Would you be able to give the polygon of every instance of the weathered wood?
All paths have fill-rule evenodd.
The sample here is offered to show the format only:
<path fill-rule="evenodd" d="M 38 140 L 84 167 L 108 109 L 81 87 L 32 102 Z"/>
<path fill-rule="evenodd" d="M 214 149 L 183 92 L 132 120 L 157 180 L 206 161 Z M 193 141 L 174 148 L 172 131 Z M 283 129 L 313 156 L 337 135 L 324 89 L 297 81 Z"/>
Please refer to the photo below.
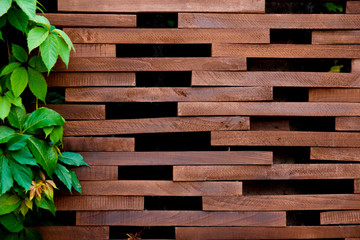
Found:
<path fill-rule="evenodd" d="M 77 175 L 78 179 L 81 180 L 117 180 L 118 178 L 118 168 L 115 166 L 95 166 L 89 167 L 84 166 L 80 167 L 77 167 L 73 169 Z"/>
<path fill-rule="evenodd" d="M 121 29 L 99 28 L 66 28 L 64 30 L 69 36 L 74 43 L 101 43 L 134 44 L 171 44 L 200 43 L 270 43 L 270 34 L 269 29 L 262 28 L 256 29 L 252 28 L 244 29 L 169 29 Z"/>
<path fill-rule="evenodd" d="M 360 178 L 360 165 L 354 164 L 275 164 L 270 166 L 174 166 L 173 171 L 173 177 L 174 181 L 202 181 L 225 180 L 278 180 L 283 179 L 287 180 L 294 179 L 351 179 Z"/>
<path fill-rule="evenodd" d="M 315 160 L 325 160 L 344 161 L 360 161 L 360 148 L 330 148 L 316 147 L 312 147 L 310 153 L 310 159 Z"/>
<path fill-rule="evenodd" d="M 349 87 L 360 87 L 360 73 L 326 73 L 304 72 L 229 72 L 207 71 L 194 71 L 192 74 L 192 86 L 262 86 L 285 87 L 336 87 L 340 88 Z"/>
<path fill-rule="evenodd" d="M 251 131 L 290 131 L 290 124 L 289 120 L 267 120 L 263 119 L 257 120 L 251 119 L 250 123 L 250 127 Z"/>
<path fill-rule="evenodd" d="M 178 102 L 178 116 L 200 116 L 229 115 L 262 116 L 360 116 L 360 104 L 356 103 L 320 103 L 298 102 L 283 102 L 255 103 L 227 102 Z"/>
<path fill-rule="evenodd" d="M 249 118 L 245 117 L 213 117 L 195 118 L 189 117 L 191 118 L 160 118 L 140 119 L 110 120 L 88 121 L 68 121 L 64 129 L 64 136 L 108 135 L 121 134 L 152 133 L 186 132 L 200 132 L 218 130 L 249 130 L 250 126 Z"/>
<path fill-rule="evenodd" d="M 223 145 L 228 146 L 303 146 L 326 147 L 360 147 L 360 133 L 327 132 L 309 132 L 275 131 L 255 131 L 249 132 L 230 131 L 218 132 L 216 131 L 211 133 L 211 145 L 215 146 L 219 146 Z"/>
<path fill-rule="evenodd" d="M 241 57 L 264 58 L 360 58 L 360 45 L 312 45 L 290 44 L 270 44 L 266 45 L 246 44 L 247 45 L 238 44 L 214 43 L 212 46 L 212 56 L 217 57 Z"/>
<path fill-rule="evenodd" d="M 91 211 L 114 210 L 144 210 L 144 197 L 130 196 L 58 196 L 54 198 L 55 204 L 58 211 Z"/>
<path fill-rule="evenodd" d="M 76 58 L 81 57 L 79 58 L 94 57 L 116 57 L 116 45 L 112 44 L 74 44 L 74 45 L 76 52 L 71 51 L 70 57 L 72 58 Z"/>
<path fill-rule="evenodd" d="M 71 239 L 84 240 L 94 239 L 105 240 L 109 240 L 109 227 L 105 226 L 98 227 L 82 226 L 44 226 L 35 228 L 42 233 L 44 240 L 67 240 Z"/>
<path fill-rule="evenodd" d="M 93 225 L 126 226 L 275 226 L 282 227 L 286 226 L 286 212 L 214 212 L 192 211 L 102 211 L 100 212 L 77 212 L 76 217 L 76 221 L 77 225 Z"/>
<path fill-rule="evenodd" d="M 65 119 L 70 120 L 82 120 L 93 119 L 91 120 L 98 119 L 105 119 L 105 105 L 86 105 L 66 104 L 46 104 L 48 105 L 44 105 L 44 106 L 53 110 L 57 112 L 65 118 Z"/>
<path fill-rule="evenodd" d="M 335 120 L 335 130 L 340 131 L 360 131 L 360 117 L 337 117 Z"/>
<path fill-rule="evenodd" d="M 352 31 L 348 31 L 342 30 L 344 31 L 313 31 L 312 34 L 312 44 L 359 44 L 360 42 L 360 31 L 356 30 Z"/>
<path fill-rule="evenodd" d="M 319 88 L 310 88 L 309 91 L 309 101 L 312 102 L 360 102 L 360 88 L 352 89 L 343 89 L 333 88 L 329 89 Z"/>
<path fill-rule="evenodd" d="M 360 193 L 360 179 L 355 179 L 354 182 L 354 193 Z"/>
<path fill-rule="evenodd" d="M 106 137 L 66 137 L 63 139 L 64 147 L 64 151 L 81 152 L 133 152 L 135 149 L 135 139 L 133 138 Z"/>
<path fill-rule="evenodd" d="M 210 87 L 194 88 L 172 88 L 164 87 L 156 88 L 152 87 L 142 88 L 119 88 L 109 87 L 107 88 L 67 88 L 65 94 L 65 98 L 67 102 L 181 102 L 204 101 L 265 101 L 273 99 L 272 88 L 270 87 L 226 87 L 214 88 Z"/>
<path fill-rule="evenodd" d="M 82 154 L 86 162 L 90 165 L 112 165 L 116 166 L 141 165 L 271 165 L 273 162 L 273 156 L 272 152 L 266 151 L 193 151 L 189 152 L 183 151 L 185 152 L 118 152 L 114 153 L 94 152 L 89 153 L 83 152 Z"/>
<path fill-rule="evenodd" d="M 347 1 L 346 4 L 346 13 L 349 14 L 360 13 L 360 1 Z"/>
<path fill-rule="evenodd" d="M 172 58 L 72 58 L 67 69 L 65 65 L 61 62 L 58 62 L 54 69 L 56 71 L 63 71 L 80 72 L 84 71 L 91 72 L 120 72 L 155 71 L 181 71 L 204 70 L 246 70 L 246 59 L 237 57 L 235 58 L 226 58 L 202 57 L 194 58 L 190 57 L 186 58 L 177 58 Z"/>
<path fill-rule="evenodd" d="M 342 224 L 360 224 L 360 211 L 333 211 L 331 212 L 324 212 L 320 213 L 320 219 L 321 225 L 328 225 L 337 224 L 335 225 Z"/>
<path fill-rule="evenodd" d="M 351 72 L 355 73 L 359 73 L 360 71 L 360 59 L 352 59 L 352 67 Z"/>
<path fill-rule="evenodd" d="M 265 0 L 229 0 L 225 1 L 209 0 L 191 0 L 187 1 L 177 0 L 151 0 L 147 1 L 137 0 L 123 0 L 121 1 L 105 0 L 100 1 L 96 0 L 90 2 L 86 0 L 58 0 L 58 10 L 66 12 L 144 12 L 231 12 L 254 13 L 265 13 Z"/>

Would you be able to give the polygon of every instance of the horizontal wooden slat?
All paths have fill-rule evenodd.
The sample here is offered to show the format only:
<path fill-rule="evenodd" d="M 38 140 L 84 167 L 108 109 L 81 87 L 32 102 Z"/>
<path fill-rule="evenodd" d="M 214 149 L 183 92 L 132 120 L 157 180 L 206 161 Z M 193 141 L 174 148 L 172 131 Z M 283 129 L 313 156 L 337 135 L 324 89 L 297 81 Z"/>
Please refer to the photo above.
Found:
<path fill-rule="evenodd" d="M 67 102 L 173 102 L 212 101 L 264 101 L 273 99 L 272 88 L 268 87 L 235 87 L 205 88 L 171 88 L 165 87 L 157 88 L 153 87 L 139 88 L 113 88 L 67 88 L 65 94 L 65 98 Z"/>
<path fill-rule="evenodd" d="M 285 180 L 294 179 L 349 179 L 360 178 L 360 165 L 354 164 L 276 164 L 269 166 L 174 166 L 173 175 L 174 181 L 201 181 L 224 180 L 274 180 L 287 179 Z"/>
<path fill-rule="evenodd" d="M 360 133 L 327 132 L 303 132 L 281 131 L 254 131 L 248 132 L 230 131 L 218 132 L 216 131 L 211 133 L 211 145 L 216 146 L 223 146 L 221 145 L 230 146 L 296 146 L 341 147 L 360 147 Z"/>
<path fill-rule="evenodd" d="M 130 196 L 58 196 L 54 198 L 55 204 L 58 211 L 89 211 L 112 210 L 144 210 L 144 197 Z"/>
<path fill-rule="evenodd" d="M 355 179 L 354 182 L 354 193 L 360 193 L 360 179 Z"/>
<path fill-rule="evenodd" d="M 200 71 L 194 71 L 192 74 L 192 86 L 263 86 L 286 87 L 341 87 L 339 88 L 348 87 L 360 87 L 360 74 L 356 73 L 326 73 L 304 72 L 234 72 Z"/>
<path fill-rule="evenodd" d="M 77 167 L 73 169 L 75 172 L 79 180 L 117 180 L 118 178 L 118 168 L 115 166 L 96 166 L 88 167 L 82 166 L 84 167 Z"/>
<path fill-rule="evenodd" d="M 258 103 L 225 102 L 178 102 L 178 116 L 203 116 L 226 115 L 264 116 L 360 116 L 360 104 L 356 103 L 319 103 L 297 102 L 280 102 Z"/>
<path fill-rule="evenodd" d="M 135 150 L 135 138 L 129 138 L 107 137 L 66 137 L 63 139 L 64 145 L 64 151 L 81 152 L 131 152 Z"/>
<path fill-rule="evenodd" d="M 260 29 L 248 28 L 250 29 L 132 29 L 86 28 L 79 29 L 77 28 L 66 28 L 64 30 L 69 36 L 74 43 L 100 43 L 145 44 L 171 44 L 198 43 L 270 43 L 270 34 L 269 29 L 264 28 Z"/>
<path fill-rule="evenodd" d="M 65 104 L 48 104 L 44 106 L 51 109 L 52 109 L 57 112 L 65 118 L 65 119 L 70 120 L 82 120 L 93 119 L 91 120 L 98 119 L 105 119 L 105 105 L 87 105 Z"/>
<path fill-rule="evenodd" d="M 360 117 L 337 117 L 335 120 L 335 129 L 338 131 L 360 131 Z"/>
<path fill-rule="evenodd" d="M 95 0 L 90 2 L 86 0 L 79 0 L 75 1 L 71 0 L 58 0 L 58 10 L 66 12 L 233 12 L 256 13 L 261 13 L 265 12 L 265 0 L 229 0 L 225 1 L 209 0 L 191 0 L 187 1 L 177 0 L 150 0 L 146 1 L 138 0 L 124 0 L 120 1 L 106 0 Z"/>
<path fill-rule="evenodd" d="M 343 89 L 333 88 L 329 89 L 317 88 L 312 88 L 310 89 L 309 90 L 309 101 L 312 102 L 360 102 L 360 88 L 352 89 Z"/>
<path fill-rule="evenodd" d="M 94 152 L 89 153 L 83 152 L 82 154 L 86 162 L 90 165 L 113 165 L 117 166 L 130 165 L 230 165 L 237 165 L 241 164 L 248 165 L 271 165 L 273 162 L 273 156 L 272 152 L 266 151 L 197 151 L 189 152 L 183 151 L 185 152 L 118 152 L 114 153 Z"/>
<path fill-rule="evenodd" d="M 354 73 L 359 73 L 360 71 L 360 59 L 354 59 L 352 60 L 352 64 L 351 68 L 352 67 L 351 71 Z"/>
<path fill-rule="evenodd" d="M 179 28 L 249 28 L 247 27 L 260 28 L 287 29 L 356 29 L 360 28 L 360 16 L 352 15 L 347 15 L 339 14 L 337 15 L 331 14 L 260 14 L 212 14 L 190 13 L 179 13 L 179 17 L 178 24 Z"/>
<path fill-rule="evenodd" d="M 310 159 L 317 160 L 326 160 L 345 161 L 359 161 L 360 163 L 360 148 L 328 148 L 316 147 L 312 147 L 310 153 Z"/>
<path fill-rule="evenodd" d="M 74 49 L 75 47 L 76 52 L 71 52 L 70 58 L 77 58 L 98 57 L 116 57 L 116 45 L 112 44 L 74 44 Z"/>
<path fill-rule="evenodd" d="M 312 44 L 359 44 L 360 42 L 360 31 L 356 30 L 358 31 L 353 30 L 355 31 L 313 31 L 312 34 Z"/>
<path fill-rule="evenodd" d="M 67 240 L 71 239 L 84 240 L 94 239 L 105 240 L 109 240 L 109 227 L 105 226 L 98 227 L 84 226 L 44 226 L 35 228 L 42 233 L 44 240 Z"/>
<path fill-rule="evenodd" d="M 319 195 L 272 195 L 250 196 L 242 196 L 238 197 L 233 196 L 225 197 L 203 197 L 203 210 L 219 211 L 217 210 L 226 211 L 265 211 L 294 210 L 331 210 L 354 209 L 360 209 L 360 195 L 354 194 L 335 194 L 333 195 L 325 194 Z"/>
<path fill-rule="evenodd" d="M 241 57 L 264 58 L 360 58 L 360 45 L 313 45 L 291 44 L 276 44 L 260 45 L 250 44 L 244 45 L 238 44 L 214 43 L 212 46 L 212 56 L 219 57 Z"/>
<path fill-rule="evenodd" d="M 261 119 L 257 120 L 251 119 L 250 123 L 250 127 L 251 131 L 290 131 L 290 121 L 288 120 L 269 120 Z"/>
<path fill-rule="evenodd" d="M 346 4 L 346 13 L 351 14 L 352 12 L 352 14 L 356 13 L 360 13 L 360 1 L 347 1 Z"/>
<path fill-rule="evenodd" d="M 326 225 L 337 224 L 335 225 L 342 224 L 360 224 L 360 211 L 333 211 L 331 212 L 324 212 L 320 213 L 320 219 L 321 225 Z"/>
<path fill-rule="evenodd" d="M 181 71 L 204 70 L 246 70 L 246 58 L 216 58 L 212 57 L 184 58 L 169 58 L 163 57 L 165 58 L 71 58 L 68 69 L 66 67 L 63 63 L 58 63 L 54 69 L 56 71 L 63 71 L 80 72 L 84 71 L 89 72 L 119 72 L 156 71 Z"/>
<path fill-rule="evenodd" d="M 154 118 L 146 119 L 112 120 L 86 121 L 68 121 L 64 129 L 64 136 L 99 135 L 129 134 L 144 133 L 158 133 L 181 132 L 200 132 L 218 130 L 249 130 L 250 127 L 249 118 L 245 117 L 213 117 L 193 118 Z"/>
<path fill-rule="evenodd" d="M 102 211 L 100 212 L 77 212 L 76 217 L 77 225 L 88 225 L 133 226 L 279 226 L 286 226 L 286 212 L 214 212 L 192 211 Z"/>

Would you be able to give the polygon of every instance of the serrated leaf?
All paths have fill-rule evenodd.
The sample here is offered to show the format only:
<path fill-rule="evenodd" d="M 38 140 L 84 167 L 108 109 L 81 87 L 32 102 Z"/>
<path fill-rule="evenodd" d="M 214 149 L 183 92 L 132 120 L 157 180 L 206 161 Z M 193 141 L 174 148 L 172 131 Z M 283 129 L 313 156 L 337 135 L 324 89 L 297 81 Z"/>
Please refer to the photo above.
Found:
<path fill-rule="evenodd" d="M 27 27 L 29 18 L 28 17 L 22 10 L 12 7 L 8 12 L 7 14 L 9 23 L 14 27 L 25 34 Z"/>
<path fill-rule="evenodd" d="M 63 134 L 63 127 L 61 126 L 59 127 L 55 127 L 51 134 L 50 135 L 50 140 L 55 144 L 59 142 L 62 142 Z"/>
<path fill-rule="evenodd" d="M 34 131 L 40 128 L 55 126 L 63 126 L 65 122 L 65 120 L 61 117 L 62 116 L 53 110 L 46 108 L 39 108 L 30 114 L 27 118 L 24 125 L 24 131 Z"/>
<path fill-rule="evenodd" d="M 13 185 L 13 178 L 11 172 L 11 170 L 8 163 L 8 159 L 3 155 L 0 155 L 0 195 L 3 194 L 9 190 Z"/>
<path fill-rule="evenodd" d="M 9 193 L 4 193 L 6 194 L 0 195 L 0 215 L 4 215 L 9 213 L 12 212 L 19 207 L 21 203 L 20 199 L 17 195 L 13 195 Z"/>
<path fill-rule="evenodd" d="M 9 100 L 12 104 L 18 107 L 23 107 L 22 100 L 23 99 L 19 96 L 20 97 L 15 97 L 13 93 L 10 91 L 9 91 L 5 93 L 5 95 Z"/>
<path fill-rule="evenodd" d="M 49 210 L 54 216 L 56 212 L 56 208 L 54 202 L 48 199 L 43 197 L 43 198 L 40 199 L 42 200 L 35 199 L 35 202 L 38 207 Z"/>
<path fill-rule="evenodd" d="M 6 215 L 0 216 L 0 223 L 9 231 L 14 233 L 19 232 L 24 229 L 24 227 L 23 223 L 24 219 L 20 216 L 13 213 L 11 213 Z"/>
<path fill-rule="evenodd" d="M 34 56 L 32 57 L 31 57 L 29 61 L 29 65 L 34 69 L 38 71 L 44 73 L 42 72 L 47 72 L 47 69 L 40 56 Z"/>
<path fill-rule="evenodd" d="M 0 144 L 3 143 L 9 142 L 7 141 L 12 138 L 15 133 L 15 130 L 6 126 L 0 126 Z"/>
<path fill-rule="evenodd" d="M 16 59 L 19 61 L 24 63 L 27 62 L 28 58 L 28 55 L 24 48 L 21 47 L 21 46 L 14 44 L 12 44 L 12 52 Z"/>
<path fill-rule="evenodd" d="M 68 171 L 70 172 L 72 179 L 72 186 L 75 190 L 81 194 L 82 192 L 80 183 L 77 177 L 75 172 L 71 170 Z"/>
<path fill-rule="evenodd" d="M 46 17 L 39 15 L 35 15 L 35 16 L 32 20 L 39 24 L 43 24 L 44 25 L 48 28 L 49 28 L 49 30 L 51 25 L 49 21 Z"/>
<path fill-rule="evenodd" d="M 40 50 L 42 59 L 46 67 L 47 67 L 48 73 L 50 72 L 52 68 L 55 64 L 57 60 L 59 53 L 58 41 L 56 36 L 52 34 L 50 34 L 46 39 L 40 46 Z"/>
<path fill-rule="evenodd" d="M 64 184 L 69 190 L 71 193 L 72 183 L 72 177 L 70 171 L 64 166 L 58 163 L 55 172 L 56 176 L 60 179 L 59 180 L 63 182 Z"/>
<path fill-rule="evenodd" d="M 63 152 L 61 157 L 60 155 L 58 160 L 68 165 L 77 166 L 89 166 L 84 160 L 81 154 L 72 152 Z"/>
<path fill-rule="evenodd" d="M 14 63 L 11 63 L 5 66 L 5 67 L 2 71 L 0 75 L 1 76 L 2 76 L 12 73 L 13 71 L 21 66 L 21 63 L 17 62 L 12 62 Z"/>
<path fill-rule="evenodd" d="M 48 36 L 49 34 L 49 30 L 42 27 L 36 27 L 29 31 L 27 38 L 27 42 L 29 51 L 29 53 L 34 49 L 42 44 Z"/>
<path fill-rule="evenodd" d="M 11 81 L 11 89 L 14 94 L 15 97 L 17 97 L 21 95 L 21 94 L 25 89 L 28 83 L 28 73 L 25 67 L 18 67 L 20 68 L 16 68 L 11 75 L 10 79 Z"/>
<path fill-rule="evenodd" d="M 36 0 L 15 0 L 15 1 L 18 5 L 26 14 L 29 18 L 31 18 L 35 17 L 36 11 Z"/>
<path fill-rule="evenodd" d="M 75 52 L 75 49 L 71 40 L 66 33 L 59 29 L 57 29 L 53 30 L 57 33 L 63 38 L 70 48 L 72 48 Z"/>
<path fill-rule="evenodd" d="M 7 97 L 5 96 L 0 96 L 0 119 L 4 120 L 9 115 L 11 107 L 11 103 Z"/>
<path fill-rule="evenodd" d="M 59 49 L 59 53 L 62 60 L 65 64 L 67 68 L 68 66 L 69 60 L 71 48 L 68 45 L 63 38 L 58 37 Z"/>
<path fill-rule="evenodd" d="M 6 147 L 8 151 L 15 151 L 19 150 L 23 148 L 27 145 L 27 142 L 28 138 L 32 135 L 26 135 L 20 134 L 22 135 L 18 135 L 10 139 L 7 143 Z"/>
<path fill-rule="evenodd" d="M 29 83 L 29 87 L 31 91 L 34 95 L 36 97 L 45 103 L 45 100 L 47 92 L 47 84 L 45 79 L 43 75 L 38 71 L 31 69 L 33 68 L 28 68 Z"/>
<path fill-rule="evenodd" d="M 32 182 L 32 173 L 30 168 L 26 166 L 20 164 L 14 161 L 9 161 L 9 166 L 11 167 L 12 173 L 13 176 L 15 180 L 19 185 L 20 186 L 24 188 L 26 192 L 29 190 Z"/>
<path fill-rule="evenodd" d="M 0 3 L 0 16 L 4 15 L 9 9 L 11 7 L 12 1 L 13 0 L 1 0 Z"/>
<path fill-rule="evenodd" d="M 10 125 L 18 129 L 22 130 L 27 116 L 26 111 L 24 107 L 21 107 L 13 106 L 7 118 L 8 121 Z"/>
<path fill-rule="evenodd" d="M 27 148 L 24 148 L 24 149 L 17 150 L 19 151 L 9 153 L 9 156 L 20 164 L 27 165 L 37 166 L 37 163 L 34 157 Z"/>

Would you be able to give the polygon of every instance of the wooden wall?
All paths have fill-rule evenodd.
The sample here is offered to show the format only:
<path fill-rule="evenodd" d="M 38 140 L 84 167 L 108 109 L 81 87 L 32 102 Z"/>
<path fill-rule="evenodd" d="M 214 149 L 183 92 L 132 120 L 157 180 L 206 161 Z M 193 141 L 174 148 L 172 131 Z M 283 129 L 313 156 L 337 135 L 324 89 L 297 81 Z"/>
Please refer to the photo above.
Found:
<path fill-rule="evenodd" d="M 65 88 L 65 104 L 48 106 L 62 113 L 68 121 L 65 131 L 65 150 L 81 152 L 91 167 L 76 169 L 84 190 L 82 196 L 63 193 L 56 201 L 58 211 L 76 211 L 76 226 L 41 227 L 46 239 L 125 239 L 127 233 L 143 230 L 143 239 L 155 238 L 146 233 L 152 230 L 157 239 L 163 238 L 183 240 L 226 239 L 360 239 L 360 121 L 360 5 L 359 1 L 347 1 L 346 14 L 273 14 L 267 12 L 264 0 L 58 0 L 58 13 L 46 14 L 53 24 L 63 28 L 75 44 L 76 52 L 72 54 L 68 70 L 60 62 L 48 81 L 50 87 Z M 176 28 L 139 28 L 139 16 L 155 16 L 172 12 L 177 19 Z M 142 50 L 154 44 L 170 44 L 175 49 L 192 45 L 190 52 L 150 57 Z M 327 72 L 319 67 L 323 62 L 335 60 L 348 62 L 348 71 L 344 73 Z M 306 42 L 276 41 L 277 35 L 285 39 L 294 32 L 287 30 L 297 30 L 300 36 L 310 34 Z M 298 62 L 311 63 L 309 68 L 297 67 Z M 150 79 L 157 74 L 165 77 L 160 81 Z M 175 206 L 169 207 L 167 201 L 175 198 Z M 169 231 L 170 235 L 161 238 L 161 231 Z M 128 56 L 128 48 L 138 52 Z M 209 50 L 204 54 L 198 54 L 202 48 Z M 162 113 L 158 108 L 169 106 Z M 157 200 L 160 206 L 152 206 Z"/>

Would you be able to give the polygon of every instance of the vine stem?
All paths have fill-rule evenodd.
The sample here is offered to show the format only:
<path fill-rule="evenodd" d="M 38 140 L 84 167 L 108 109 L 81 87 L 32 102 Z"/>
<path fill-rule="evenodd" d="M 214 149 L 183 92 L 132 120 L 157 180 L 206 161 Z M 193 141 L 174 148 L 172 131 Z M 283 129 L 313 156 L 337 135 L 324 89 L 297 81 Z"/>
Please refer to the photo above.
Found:
<path fill-rule="evenodd" d="M 36 110 L 37 110 L 39 106 L 38 99 L 37 97 L 36 99 Z"/>

